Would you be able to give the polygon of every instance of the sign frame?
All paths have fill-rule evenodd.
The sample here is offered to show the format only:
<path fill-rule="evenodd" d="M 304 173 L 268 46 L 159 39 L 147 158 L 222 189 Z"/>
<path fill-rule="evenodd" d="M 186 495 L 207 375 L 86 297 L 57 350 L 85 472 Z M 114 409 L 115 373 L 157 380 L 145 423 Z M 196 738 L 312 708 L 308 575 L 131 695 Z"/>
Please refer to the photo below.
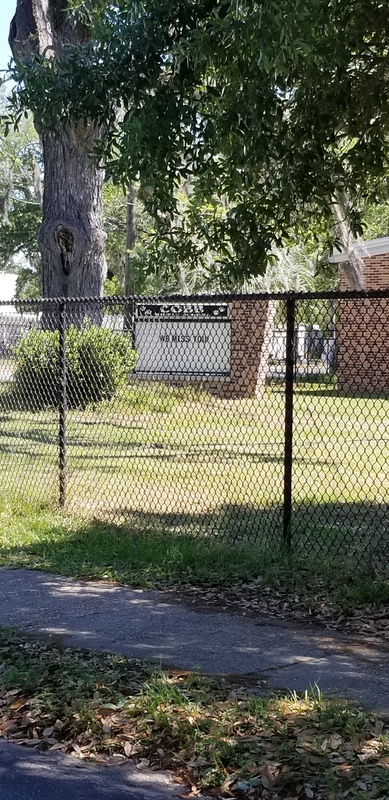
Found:
<path fill-rule="evenodd" d="M 229 378 L 231 373 L 231 328 L 230 305 L 226 303 L 153 303 L 138 303 L 135 310 L 135 350 L 142 339 L 144 352 L 139 354 L 141 363 L 136 366 L 135 373 L 140 376 L 169 376 L 180 377 Z M 204 332 L 204 344 L 208 343 L 210 327 L 224 325 L 227 329 L 226 336 L 220 339 L 220 369 L 215 364 L 215 348 L 211 356 L 208 369 L 188 368 L 179 365 L 188 353 L 188 345 L 192 336 L 194 348 L 194 361 L 197 366 L 200 359 L 199 347 L 202 343 L 201 338 L 201 323 L 209 330 Z M 147 349 L 148 330 L 150 325 L 150 333 L 154 324 L 158 341 L 151 350 Z M 169 345 L 183 344 L 176 358 L 174 352 L 169 352 Z M 164 363 L 157 367 L 152 364 L 157 358 L 157 353 Z M 150 367 L 145 366 L 148 351 L 155 355 L 149 361 Z M 166 359 L 162 356 L 163 341 L 168 348 Z M 171 331 L 164 331 L 164 323 L 173 323 Z M 178 332 L 182 325 L 183 335 Z"/>

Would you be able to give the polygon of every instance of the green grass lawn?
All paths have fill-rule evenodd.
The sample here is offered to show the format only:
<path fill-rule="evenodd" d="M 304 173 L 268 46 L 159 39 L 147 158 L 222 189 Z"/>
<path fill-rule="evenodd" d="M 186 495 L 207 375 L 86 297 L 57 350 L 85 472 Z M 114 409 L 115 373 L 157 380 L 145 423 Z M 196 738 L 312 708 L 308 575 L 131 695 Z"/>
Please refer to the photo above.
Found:
<path fill-rule="evenodd" d="M 373 604 L 378 610 L 389 601 L 389 583 L 385 574 L 376 575 L 369 563 L 356 565 L 352 560 L 336 558 L 321 559 L 298 555 L 291 557 L 278 549 L 264 548 L 261 541 L 251 542 L 244 540 L 234 543 L 215 537 L 194 536 L 186 533 L 178 535 L 162 530 L 136 531 L 131 524 L 88 520 L 53 509 L 50 505 L 24 503 L 17 499 L 5 500 L 0 494 L 0 565 L 41 570 L 78 578 L 111 580 L 141 588 L 171 588 L 186 591 L 195 585 L 206 598 L 209 587 L 216 587 L 231 596 L 245 598 L 247 589 L 257 597 L 266 598 L 275 589 L 283 615 L 288 615 L 288 603 L 298 595 L 300 609 L 315 613 L 327 606 L 335 618 L 339 612 L 348 616 L 362 606 Z"/>
<path fill-rule="evenodd" d="M 269 386 L 261 399 L 221 400 L 189 384 L 181 388 L 159 384 L 135 383 L 114 400 L 83 410 L 69 410 L 67 420 L 67 510 L 78 517 L 130 523 L 133 530 L 200 534 L 230 541 L 251 540 L 274 549 L 281 542 L 283 485 L 284 407 L 282 387 Z M 294 512 L 292 532 L 294 551 L 311 556 L 342 556 L 356 560 L 383 562 L 389 553 L 387 502 L 389 487 L 388 399 L 338 397 L 330 385 L 300 383 L 296 389 L 295 406 L 293 489 Z M 0 481 L 2 498 L 19 497 L 32 502 L 58 503 L 58 413 L 52 410 L 31 412 L 10 407 L 4 385 L 0 409 Z"/>
<path fill-rule="evenodd" d="M 307 606 L 319 608 L 324 596 L 341 607 L 388 600 L 387 568 L 389 545 L 389 529 L 387 512 L 389 439 L 387 399 L 337 397 L 332 385 L 300 383 L 296 389 L 294 442 L 292 560 L 282 550 L 283 430 L 284 402 L 281 386 L 268 387 L 260 399 L 220 400 L 189 384 L 183 387 L 140 383 L 129 387 L 113 401 L 68 413 L 68 450 L 67 505 L 64 512 L 58 508 L 58 412 L 53 410 L 31 412 L 11 407 L 5 385 L 0 400 L 0 564 L 46 570 L 69 576 L 107 578 L 138 586 L 224 586 L 261 579 L 262 584 L 297 592 Z"/>
<path fill-rule="evenodd" d="M 389 764 L 388 727 L 384 720 L 351 704 L 324 698 L 317 688 L 302 695 L 266 695 L 256 681 L 242 678 L 239 683 L 219 677 L 215 679 L 193 673 L 163 670 L 149 663 L 91 651 L 63 647 L 54 641 L 27 637 L 14 631 L 0 629 L 0 736 L 44 750 L 61 750 L 79 758 L 117 764 L 128 759 L 140 760 L 153 769 L 168 768 L 195 789 L 215 792 L 220 797 L 251 798 L 276 797 L 282 800 L 301 797 L 310 800 L 334 800 L 342 798 L 385 798 L 389 790 L 388 768 Z"/>

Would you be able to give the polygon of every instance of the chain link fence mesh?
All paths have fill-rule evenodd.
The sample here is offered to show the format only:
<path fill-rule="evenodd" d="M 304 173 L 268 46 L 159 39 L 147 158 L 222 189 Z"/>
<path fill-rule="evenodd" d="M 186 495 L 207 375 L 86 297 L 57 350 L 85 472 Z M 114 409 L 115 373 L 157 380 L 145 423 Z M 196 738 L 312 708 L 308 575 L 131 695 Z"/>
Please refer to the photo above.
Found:
<path fill-rule="evenodd" d="M 260 541 L 267 549 L 285 545 L 299 555 L 348 558 L 384 569 L 389 555 L 388 499 L 389 481 L 389 291 L 367 293 L 321 293 L 305 295 L 231 295 L 223 297 L 124 298 L 20 301 L 16 306 L 0 303 L 0 493 L 60 505 L 75 515 L 127 523 L 135 530 L 222 537 L 232 543 L 242 540 Z"/>

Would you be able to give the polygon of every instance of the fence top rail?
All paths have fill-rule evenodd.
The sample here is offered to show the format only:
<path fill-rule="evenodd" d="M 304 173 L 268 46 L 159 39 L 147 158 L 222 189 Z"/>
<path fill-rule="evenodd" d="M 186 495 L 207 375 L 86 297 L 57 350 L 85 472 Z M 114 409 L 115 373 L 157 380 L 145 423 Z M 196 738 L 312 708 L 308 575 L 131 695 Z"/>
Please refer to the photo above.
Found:
<path fill-rule="evenodd" d="M 100 297 L 70 297 L 40 298 L 4 300 L 0 300 L 0 307 L 38 308 L 54 306 L 84 304 L 82 305 L 123 306 L 132 304 L 155 303 L 161 304 L 168 303 L 214 303 L 221 302 L 226 303 L 239 300 L 248 302 L 265 301 L 282 301 L 293 300 L 297 301 L 312 300 L 335 300 L 389 298 L 389 288 L 363 291 L 358 290 L 340 291 L 296 292 L 256 293 L 249 294 L 241 293 L 211 294 L 183 295 L 178 294 L 168 295 L 143 295 Z"/>

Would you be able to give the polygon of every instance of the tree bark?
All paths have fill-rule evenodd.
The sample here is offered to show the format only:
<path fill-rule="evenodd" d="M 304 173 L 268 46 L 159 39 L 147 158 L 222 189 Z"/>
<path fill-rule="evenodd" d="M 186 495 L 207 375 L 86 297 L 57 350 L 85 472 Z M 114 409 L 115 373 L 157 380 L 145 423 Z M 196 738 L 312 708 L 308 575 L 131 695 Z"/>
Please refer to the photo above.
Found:
<path fill-rule="evenodd" d="M 97 129 L 91 124 L 74 124 L 56 132 L 46 131 L 34 120 L 42 142 L 44 170 L 43 219 L 38 241 L 42 257 L 43 297 L 101 297 L 106 272 L 105 251 L 105 236 L 102 220 L 102 194 L 103 174 L 97 168 L 88 154 L 97 136 Z M 17 0 L 16 13 L 11 23 L 9 40 L 13 56 L 21 60 L 44 54 L 46 58 L 66 58 L 66 44 L 85 42 L 86 32 L 82 26 L 70 24 L 66 12 L 67 0 Z"/>
<path fill-rule="evenodd" d="M 126 224 L 126 249 L 125 258 L 124 281 L 124 292 L 126 297 L 134 295 L 135 285 L 132 267 L 133 252 L 135 247 L 136 239 L 135 214 L 136 208 L 136 191 L 134 186 L 130 185 L 127 195 Z"/>
<path fill-rule="evenodd" d="M 133 270 L 133 256 L 136 240 L 136 190 L 134 185 L 130 185 L 127 194 L 126 221 L 126 246 L 124 272 L 124 293 L 126 298 L 132 298 L 135 293 L 135 286 Z M 131 331 L 133 346 L 135 345 L 135 321 L 134 317 L 135 311 L 135 301 L 131 299 L 126 302 L 124 313 L 124 330 Z"/>
<path fill-rule="evenodd" d="M 96 297 L 101 296 L 106 271 L 105 256 L 105 234 L 102 228 L 102 190 L 103 178 L 101 172 L 97 171 L 86 152 L 86 147 L 90 138 L 89 131 L 82 126 L 57 134 L 42 132 L 44 171 L 43 218 L 38 240 L 42 257 L 43 293 L 45 297 Z"/>
<path fill-rule="evenodd" d="M 354 290 L 364 290 L 364 267 L 362 258 L 355 248 L 356 241 L 352 234 L 348 219 L 348 199 L 345 191 L 337 190 L 335 200 L 332 204 L 331 208 L 334 221 L 335 232 L 348 257 L 347 261 L 341 268 L 343 272 L 349 289 Z"/>

